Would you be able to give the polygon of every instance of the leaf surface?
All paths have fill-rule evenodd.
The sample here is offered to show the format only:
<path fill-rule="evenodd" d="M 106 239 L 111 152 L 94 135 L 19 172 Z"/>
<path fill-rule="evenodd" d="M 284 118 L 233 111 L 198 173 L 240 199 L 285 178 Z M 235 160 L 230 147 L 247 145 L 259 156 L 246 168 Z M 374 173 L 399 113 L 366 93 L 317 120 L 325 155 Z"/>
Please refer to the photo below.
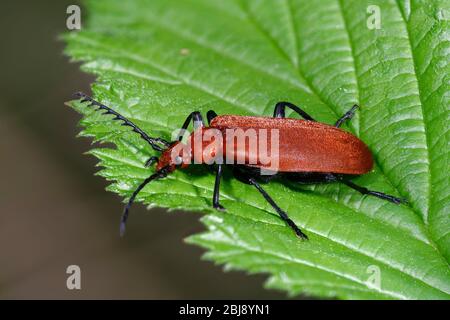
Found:
<path fill-rule="evenodd" d="M 346 129 L 357 135 L 370 147 L 375 159 L 374 172 L 354 179 L 355 183 L 408 199 L 409 205 L 397 205 L 371 197 L 363 196 L 342 185 L 297 186 L 284 181 L 272 182 L 263 187 L 310 237 L 308 242 L 300 242 L 254 188 L 234 180 L 228 172 L 221 187 L 221 202 L 227 209 L 227 213 L 217 213 L 210 208 L 214 181 L 213 173 L 202 167 L 177 172 L 162 180 L 152 182 L 138 195 L 138 200 L 150 205 L 209 213 L 202 218 L 208 230 L 187 240 L 208 249 L 205 256 L 232 269 L 269 273 L 268 286 L 284 290 L 291 294 L 303 293 L 325 297 L 355 298 L 446 299 L 450 298 L 450 192 L 449 23 L 449 3 L 445 1 L 278 0 L 222 1 L 198 0 L 135 0 L 125 1 L 98 0 L 85 2 L 89 18 L 81 32 L 66 34 L 67 52 L 76 60 L 84 62 L 82 69 L 99 77 L 93 88 L 94 97 L 129 118 L 151 135 L 169 139 L 190 112 L 214 109 L 218 114 L 271 115 L 276 102 L 286 100 L 299 105 L 321 122 L 333 123 L 356 102 L 361 109 Z M 154 153 L 139 136 L 82 104 L 74 102 L 72 106 L 83 114 L 81 135 L 103 142 L 113 142 L 117 148 L 96 148 L 91 151 L 100 161 L 100 175 L 112 182 L 110 190 L 126 197 L 152 172 L 143 164 Z M 375 4 L 381 9 L 381 30 L 367 28 L 368 7 Z"/>

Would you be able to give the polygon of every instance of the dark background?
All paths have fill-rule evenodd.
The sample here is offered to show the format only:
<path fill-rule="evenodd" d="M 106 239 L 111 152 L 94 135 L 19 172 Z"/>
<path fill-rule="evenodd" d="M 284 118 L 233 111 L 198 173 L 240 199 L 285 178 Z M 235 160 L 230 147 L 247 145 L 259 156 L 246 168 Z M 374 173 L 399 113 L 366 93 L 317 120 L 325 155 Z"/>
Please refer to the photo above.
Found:
<path fill-rule="evenodd" d="M 0 95 L 0 299 L 37 298 L 147 298 L 151 299 L 216 298 L 286 298 L 283 293 L 262 289 L 264 276 L 249 276 L 238 272 L 224 273 L 222 268 L 199 259 L 204 250 L 183 243 L 184 237 L 204 229 L 198 221 L 199 215 L 191 213 L 169 213 L 159 209 L 148 211 L 141 205 L 136 206 L 125 239 L 118 237 L 118 224 L 122 206 L 120 197 L 103 190 L 107 184 L 102 178 L 94 176 L 96 159 L 82 154 L 90 148 L 90 140 L 74 138 L 79 131 L 77 123 L 81 117 L 63 103 L 76 91 L 90 92 L 89 86 L 95 79 L 79 71 L 79 65 L 71 63 L 62 53 L 64 46 L 57 36 L 65 31 L 66 7 L 77 2 L 59 1 L 9 1 L 0 3 L 1 65 Z M 82 289 L 71 291 L 66 288 L 66 267 L 72 264 L 80 265 L 82 274 Z"/>

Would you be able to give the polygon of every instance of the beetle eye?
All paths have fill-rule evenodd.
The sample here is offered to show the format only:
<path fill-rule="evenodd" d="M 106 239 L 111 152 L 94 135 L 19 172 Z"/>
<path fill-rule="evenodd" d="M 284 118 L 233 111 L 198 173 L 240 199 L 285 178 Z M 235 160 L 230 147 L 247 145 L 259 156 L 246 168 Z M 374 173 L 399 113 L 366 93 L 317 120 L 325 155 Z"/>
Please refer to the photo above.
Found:
<path fill-rule="evenodd" d="M 176 156 L 178 157 L 175 157 L 174 161 L 176 165 L 181 165 L 183 161 L 182 157 L 180 156 Z"/>

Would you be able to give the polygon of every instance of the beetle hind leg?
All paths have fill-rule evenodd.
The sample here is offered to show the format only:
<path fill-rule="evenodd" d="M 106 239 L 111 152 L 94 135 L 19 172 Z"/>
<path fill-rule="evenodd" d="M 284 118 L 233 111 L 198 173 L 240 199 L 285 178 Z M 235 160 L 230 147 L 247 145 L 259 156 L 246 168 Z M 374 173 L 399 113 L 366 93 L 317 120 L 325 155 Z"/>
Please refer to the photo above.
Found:
<path fill-rule="evenodd" d="M 390 195 L 381 192 L 375 191 L 370 190 L 364 187 L 359 186 L 352 182 L 347 180 L 341 180 L 341 182 L 345 184 L 351 188 L 361 193 L 361 194 L 374 196 L 391 202 L 396 204 L 407 203 L 407 200 Z"/>
<path fill-rule="evenodd" d="M 300 115 L 300 116 L 306 120 L 312 121 L 316 121 L 307 113 L 303 110 L 297 106 L 289 102 L 278 102 L 275 107 L 273 117 L 276 118 L 285 118 L 285 111 L 286 107 L 290 108 L 291 109 Z"/>

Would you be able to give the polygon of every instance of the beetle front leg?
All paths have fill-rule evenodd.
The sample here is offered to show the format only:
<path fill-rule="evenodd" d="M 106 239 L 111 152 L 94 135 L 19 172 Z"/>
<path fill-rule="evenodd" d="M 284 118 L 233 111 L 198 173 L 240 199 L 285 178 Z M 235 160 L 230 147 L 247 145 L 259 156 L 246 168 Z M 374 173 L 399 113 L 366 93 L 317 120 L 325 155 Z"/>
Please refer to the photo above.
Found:
<path fill-rule="evenodd" d="M 177 140 L 180 141 L 182 140 L 185 132 L 191 121 L 192 120 L 194 128 L 194 130 L 200 127 L 204 127 L 204 124 L 202 116 L 200 112 L 199 111 L 195 111 L 191 113 L 190 113 L 183 124 L 182 127 L 179 132 Z"/>
<path fill-rule="evenodd" d="M 316 121 L 307 113 L 300 108 L 293 104 L 289 102 L 278 102 L 275 107 L 273 117 L 276 118 L 285 118 L 285 111 L 286 107 L 290 108 L 291 109 L 297 113 L 306 120 L 312 121 Z"/>
<path fill-rule="evenodd" d="M 350 120 L 352 119 L 355 113 L 356 109 L 360 108 L 359 107 L 356 103 L 350 110 L 345 113 L 342 117 L 338 119 L 334 125 L 335 127 L 339 128 L 345 121 Z"/>
<path fill-rule="evenodd" d="M 159 158 L 158 160 L 158 157 L 154 156 L 152 156 L 146 161 L 145 166 L 145 167 L 149 167 L 155 163 L 158 162 Z"/>
<path fill-rule="evenodd" d="M 210 109 L 207 113 L 207 120 L 209 125 L 210 125 L 212 121 L 216 116 L 217 118 L 217 113 L 215 111 L 211 110 Z"/>
<path fill-rule="evenodd" d="M 223 166 L 222 164 L 218 164 L 217 167 L 215 181 L 213 197 L 213 207 L 218 210 L 221 211 L 225 211 L 226 209 L 219 203 L 220 191 L 220 183 L 222 175 L 223 170 Z"/>

